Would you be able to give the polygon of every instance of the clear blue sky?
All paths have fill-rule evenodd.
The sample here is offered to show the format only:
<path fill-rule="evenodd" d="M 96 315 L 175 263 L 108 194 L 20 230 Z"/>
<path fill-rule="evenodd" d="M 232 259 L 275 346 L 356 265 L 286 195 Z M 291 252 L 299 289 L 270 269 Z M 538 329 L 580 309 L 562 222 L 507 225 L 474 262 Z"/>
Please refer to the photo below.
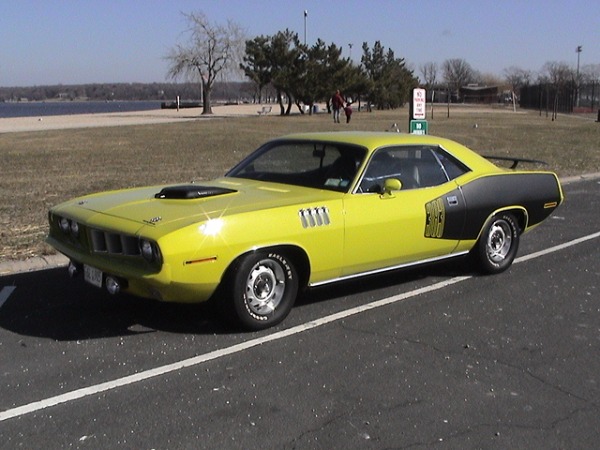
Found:
<path fill-rule="evenodd" d="M 213 23 L 225 24 L 230 19 L 240 25 L 250 38 L 260 35 L 271 35 L 288 28 L 304 39 L 304 10 L 308 10 L 306 39 L 309 44 L 320 38 L 328 44 L 333 42 L 343 47 L 344 56 L 349 56 L 351 43 L 353 59 L 359 60 L 363 41 L 371 47 L 377 40 L 403 58 L 419 76 L 419 65 L 425 62 L 441 63 L 448 58 L 463 58 L 478 72 L 501 75 L 506 67 L 515 66 L 538 72 L 547 61 L 565 62 L 575 68 L 577 63 L 576 46 L 582 45 L 581 64 L 600 64 L 600 1 L 596 0 L 437 0 L 298 0 L 294 1 L 278 0 L 0 0 L 0 86 L 16 86 L 124 82 L 166 82 L 167 64 L 164 57 L 177 42 L 182 42 L 187 23 L 181 12 L 203 11 Z"/>

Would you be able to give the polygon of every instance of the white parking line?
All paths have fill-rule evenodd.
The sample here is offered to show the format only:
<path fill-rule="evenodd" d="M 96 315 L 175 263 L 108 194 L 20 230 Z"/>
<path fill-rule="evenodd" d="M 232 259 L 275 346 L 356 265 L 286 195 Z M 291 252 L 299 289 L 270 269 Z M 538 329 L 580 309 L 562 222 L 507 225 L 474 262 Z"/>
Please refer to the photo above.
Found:
<path fill-rule="evenodd" d="M 16 288 L 16 286 L 6 286 L 5 288 L 4 286 L 0 292 L 0 308 L 2 307 Z"/>
<path fill-rule="evenodd" d="M 177 362 L 80 389 L 0 412 L 0 422 L 54 406 L 72 401 L 176 371 L 240 352 L 266 343 L 276 341 L 294 335 L 367 311 L 398 302 L 456 284 L 472 278 L 472 276 L 459 276 L 428 286 L 386 298 L 340 312 L 259 338 L 254 339 Z M 571 247 L 586 241 L 600 237 L 600 231 L 535 253 L 518 258 L 515 263 L 523 262 Z"/>
<path fill-rule="evenodd" d="M 584 236 L 580 238 L 543 250 L 527 255 L 520 257 L 515 260 L 515 263 L 523 262 L 539 257 L 579 244 L 586 241 L 600 237 L 600 232 L 598 232 L 590 235 Z"/>

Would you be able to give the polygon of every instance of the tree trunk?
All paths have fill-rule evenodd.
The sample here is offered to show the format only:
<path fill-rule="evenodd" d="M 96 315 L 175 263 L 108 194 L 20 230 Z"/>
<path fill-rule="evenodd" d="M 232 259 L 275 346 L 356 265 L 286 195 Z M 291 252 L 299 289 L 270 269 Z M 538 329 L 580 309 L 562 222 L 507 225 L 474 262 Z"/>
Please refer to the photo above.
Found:
<path fill-rule="evenodd" d="M 281 90 L 277 89 L 277 101 L 279 105 L 280 109 L 280 115 L 284 116 L 285 109 L 283 103 L 282 95 Z"/>
<path fill-rule="evenodd" d="M 202 115 L 208 115 L 213 114 L 211 106 L 211 86 L 205 82 L 203 77 L 201 77 L 202 93 L 202 104 L 203 106 Z"/>
<path fill-rule="evenodd" d="M 287 106 L 285 115 L 290 115 L 293 101 L 292 102 L 292 97 L 289 93 L 284 91 L 286 95 L 287 99 Z"/>

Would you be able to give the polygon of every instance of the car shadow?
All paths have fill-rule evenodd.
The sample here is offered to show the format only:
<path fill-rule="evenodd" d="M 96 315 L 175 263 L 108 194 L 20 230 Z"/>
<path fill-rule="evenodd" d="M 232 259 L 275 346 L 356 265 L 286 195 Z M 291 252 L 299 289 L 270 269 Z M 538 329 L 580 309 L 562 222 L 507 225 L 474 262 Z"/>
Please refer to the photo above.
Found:
<path fill-rule="evenodd" d="M 393 270 L 376 274 L 325 285 L 306 290 L 296 301 L 295 308 L 334 298 L 338 298 L 396 287 L 400 288 L 404 285 L 426 279 L 435 278 L 450 278 L 461 275 L 476 275 L 465 258 L 457 258 L 450 261 L 436 263 L 404 269 Z"/>
<path fill-rule="evenodd" d="M 0 290 L 7 286 L 17 286 L 10 297 L 0 308 L 0 327 L 17 334 L 51 339 L 59 341 L 69 341 L 135 335 L 160 331 L 172 333 L 201 335 L 241 333 L 242 329 L 226 320 L 214 304 L 185 304 L 167 303 L 139 298 L 124 294 L 113 296 L 101 289 L 94 288 L 80 279 L 71 280 L 65 269 L 61 268 L 0 277 Z M 462 264 L 446 263 L 375 275 L 310 289 L 299 296 L 295 306 L 299 312 L 305 307 L 321 302 L 387 288 L 415 282 L 430 277 L 451 277 L 469 271 Z M 291 324 L 285 321 L 275 329 L 285 328 Z M 295 320 L 304 320 L 301 313 Z"/>
<path fill-rule="evenodd" d="M 79 340 L 150 333 L 159 330 L 176 333 L 210 334 L 230 333 L 231 329 L 219 319 L 213 307 L 203 304 L 174 304 L 139 298 L 124 294 L 113 296 L 102 290 L 89 285 L 81 279 L 71 280 L 64 268 L 0 277 L 0 289 L 5 286 L 16 286 L 15 290 L 0 309 L 0 327 L 18 334 L 61 340 Z"/>

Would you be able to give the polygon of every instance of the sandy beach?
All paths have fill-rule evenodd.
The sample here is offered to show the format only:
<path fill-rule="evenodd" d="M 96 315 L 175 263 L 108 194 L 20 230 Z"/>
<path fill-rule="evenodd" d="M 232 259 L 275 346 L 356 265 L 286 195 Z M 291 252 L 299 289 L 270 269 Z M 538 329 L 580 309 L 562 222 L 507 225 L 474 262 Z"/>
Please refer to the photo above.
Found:
<path fill-rule="evenodd" d="M 154 124 L 206 120 L 228 117 L 258 117 L 263 105 L 259 104 L 242 104 L 238 105 L 213 105 L 213 115 L 201 115 L 201 108 L 183 108 L 178 111 L 174 109 L 162 109 L 126 112 L 63 115 L 35 117 L 0 118 L 0 133 L 41 131 L 82 128 Z M 463 113 L 506 113 L 515 114 L 510 108 L 483 108 L 478 105 L 453 105 L 453 108 Z M 272 107 L 271 116 L 279 115 L 279 108 L 277 104 L 268 104 Z M 326 104 L 317 104 L 318 110 L 322 114 L 326 109 Z M 291 114 L 299 114 L 297 108 L 293 105 Z M 516 114 L 525 114 L 523 111 L 517 111 Z"/>
<path fill-rule="evenodd" d="M 77 128 L 100 127 L 167 123 L 200 120 L 206 120 L 231 116 L 254 116 L 258 117 L 258 113 L 261 109 L 261 105 L 251 104 L 244 104 L 240 105 L 219 105 L 213 106 L 213 115 L 201 116 L 201 108 L 187 108 L 178 110 L 170 109 L 164 109 L 144 111 L 86 114 L 34 117 L 0 118 L 0 133 L 32 131 L 40 131 Z"/>

